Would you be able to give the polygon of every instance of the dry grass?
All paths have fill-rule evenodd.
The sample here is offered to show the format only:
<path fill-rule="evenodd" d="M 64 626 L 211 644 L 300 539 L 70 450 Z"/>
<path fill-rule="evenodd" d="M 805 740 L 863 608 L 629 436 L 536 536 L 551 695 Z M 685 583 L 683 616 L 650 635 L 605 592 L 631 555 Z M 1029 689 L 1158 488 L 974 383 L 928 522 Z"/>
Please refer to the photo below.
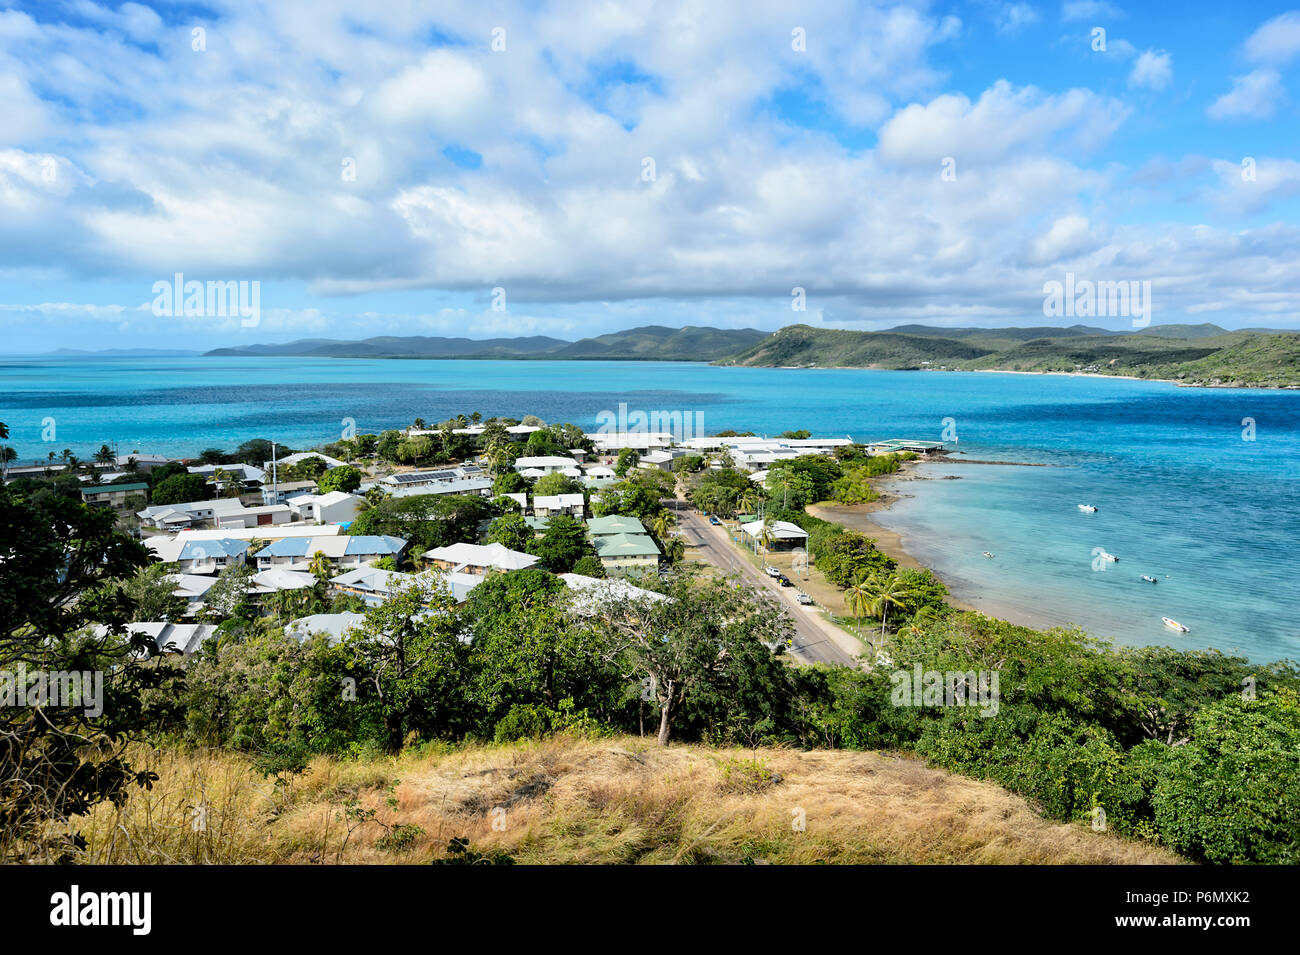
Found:
<path fill-rule="evenodd" d="M 119 811 L 102 806 L 83 830 L 89 841 L 88 861 L 106 863 L 421 863 L 442 855 L 451 837 L 467 837 L 477 851 L 505 850 L 521 863 L 1098 863 L 1177 863 L 1179 858 L 1159 848 L 1042 819 L 1021 799 L 994 786 L 928 768 L 916 760 L 873 753 L 778 750 L 742 751 L 678 745 L 665 750 L 636 737 L 596 741 L 561 737 L 544 741 L 357 762 L 320 759 L 282 788 L 259 776 L 242 757 L 230 754 L 183 754 L 154 750 L 149 759 L 161 781 Z M 387 846 L 382 838 L 396 825 L 420 827 L 409 845 Z M 375 817 L 360 823 L 345 816 L 351 798 Z M 197 805 L 206 806 L 206 828 L 194 826 Z M 807 826 L 796 832 L 795 820 L 800 813 Z"/>

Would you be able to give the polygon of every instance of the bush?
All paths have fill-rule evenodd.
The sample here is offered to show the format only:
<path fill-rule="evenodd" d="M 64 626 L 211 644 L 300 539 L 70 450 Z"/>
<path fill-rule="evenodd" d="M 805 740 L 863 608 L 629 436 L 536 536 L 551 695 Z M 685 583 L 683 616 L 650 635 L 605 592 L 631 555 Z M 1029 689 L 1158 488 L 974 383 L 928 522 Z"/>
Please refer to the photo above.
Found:
<path fill-rule="evenodd" d="M 498 721 L 494 729 L 494 741 L 498 743 L 514 742 L 523 739 L 540 739 L 549 732 L 551 723 L 546 708 L 533 704 L 514 704 L 502 719 Z"/>

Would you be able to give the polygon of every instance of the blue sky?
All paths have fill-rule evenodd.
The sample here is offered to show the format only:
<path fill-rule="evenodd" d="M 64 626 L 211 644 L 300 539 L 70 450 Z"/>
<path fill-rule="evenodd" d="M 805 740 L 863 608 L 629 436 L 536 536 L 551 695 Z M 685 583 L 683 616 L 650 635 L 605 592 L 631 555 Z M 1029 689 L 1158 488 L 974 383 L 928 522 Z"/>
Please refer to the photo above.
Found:
<path fill-rule="evenodd" d="M 0 3 L 0 325 L 9 353 L 60 348 L 204 348 L 306 337 L 354 338 L 380 334 L 585 336 L 645 324 L 777 327 L 794 322 L 872 330 L 915 321 L 939 325 L 1043 325 L 1043 285 L 1071 273 L 1097 281 L 1151 281 L 1154 321 L 1300 328 L 1300 9 L 1284 4 L 954 3 L 628 2 L 590 5 L 473 2 L 382 5 L 293 0 L 270 4 Z M 154 286 L 181 272 L 187 280 L 259 283 L 257 323 L 226 315 L 156 315 Z M 793 288 L 806 289 L 806 311 L 791 309 Z M 1128 328 L 1126 318 L 1104 316 L 1090 324 Z"/>

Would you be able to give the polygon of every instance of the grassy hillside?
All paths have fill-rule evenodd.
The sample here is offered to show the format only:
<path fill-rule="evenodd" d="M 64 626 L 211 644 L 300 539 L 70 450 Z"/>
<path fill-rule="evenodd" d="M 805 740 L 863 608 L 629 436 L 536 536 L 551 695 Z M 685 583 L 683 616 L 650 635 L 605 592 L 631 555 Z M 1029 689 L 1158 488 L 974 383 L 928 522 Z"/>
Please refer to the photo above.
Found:
<path fill-rule="evenodd" d="M 937 363 L 972 360 L 988 353 L 985 349 L 947 338 L 886 332 L 873 333 L 828 329 L 818 329 L 805 325 L 795 325 L 781 329 L 749 348 L 717 363 L 752 366 L 841 366 L 903 369 L 921 367 L 923 362 Z"/>
<path fill-rule="evenodd" d="M 243 756 L 153 750 L 146 761 L 161 777 L 151 790 L 135 793 L 123 809 L 100 805 L 82 831 L 89 842 L 85 861 L 100 863 L 422 863 L 444 856 L 451 838 L 467 838 L 476 852 L 506 852 L 519 863 L 1037 863 L 1168 864 L 1182 861 L 1167 851 L 1075 825 L 1043 820 L 1025 801 L 995 786 L 928 768 L 916 759 L 847 751 L 717 750 L 699 746 L 659 747 L 638 737 L 588 739 L 560 736 L 543 741 L 353 761 L 317 758 L 303 774 L 279 784 L 260 776 Z M 204 806 L 204 827 L 194 826 L 194 806 Z M 795 831 L 796 810 L 802 811 L 806 829 Z"/>
<path fill-rule="evenodd" d="M 1104 374 L 1175 380 L 1188 384 L 1216 386 L 1300 387 L 1300 334 L 1267 330 L 1227 332 L 1215 325 L 1158 326 L 1133 333 L 1109 333 L 1079 325 L 1030 338 L 1046 329 L 927 329 L 908 325 L 909 332 L 857 332 L 796 325 L 781 330 L 748 349 L 717 363 L 756 366 L 922 368 Z"/>
<path fill-rule="evenodd" d="M 710 361 L 742 350 L 765 338 L 767 333 L 754 329 L 724 329 L 690 326 L 679 328 L 646 326 L 586 339 L 553 350 L 544 357 L 552 358 L 672 360 L 697 361 Z"/>

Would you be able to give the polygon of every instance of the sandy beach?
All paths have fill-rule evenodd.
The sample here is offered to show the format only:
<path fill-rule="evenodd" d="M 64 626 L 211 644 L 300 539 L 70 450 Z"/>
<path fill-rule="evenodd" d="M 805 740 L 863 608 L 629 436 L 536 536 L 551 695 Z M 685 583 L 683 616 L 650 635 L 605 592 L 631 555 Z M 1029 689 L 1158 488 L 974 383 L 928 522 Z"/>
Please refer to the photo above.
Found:
<path fill-rule="evenodd" d="M 900 496 L 890 487 L 901 480 L 908 480 L 906 464 L 903 471 L 879 481 L 875 486 L 881 495 L 877 500 L 860 505 L 847 505 L 823 503 L 808 506 L 806 510 L 812 516 L 835 523 L 875 539 L 878 550 L 893 558 L 901 568 L 917 570 L 930 570 L 937 578 L 939 575 L 921 563 L 903 547 L 901 534 L 884 527 L 872 520 L 871 515 L 878 511 L 888 509 Z M 948 603 L 959 610 L 975 610 L 979 608 L 955 598 L 950 594 Z"/>

